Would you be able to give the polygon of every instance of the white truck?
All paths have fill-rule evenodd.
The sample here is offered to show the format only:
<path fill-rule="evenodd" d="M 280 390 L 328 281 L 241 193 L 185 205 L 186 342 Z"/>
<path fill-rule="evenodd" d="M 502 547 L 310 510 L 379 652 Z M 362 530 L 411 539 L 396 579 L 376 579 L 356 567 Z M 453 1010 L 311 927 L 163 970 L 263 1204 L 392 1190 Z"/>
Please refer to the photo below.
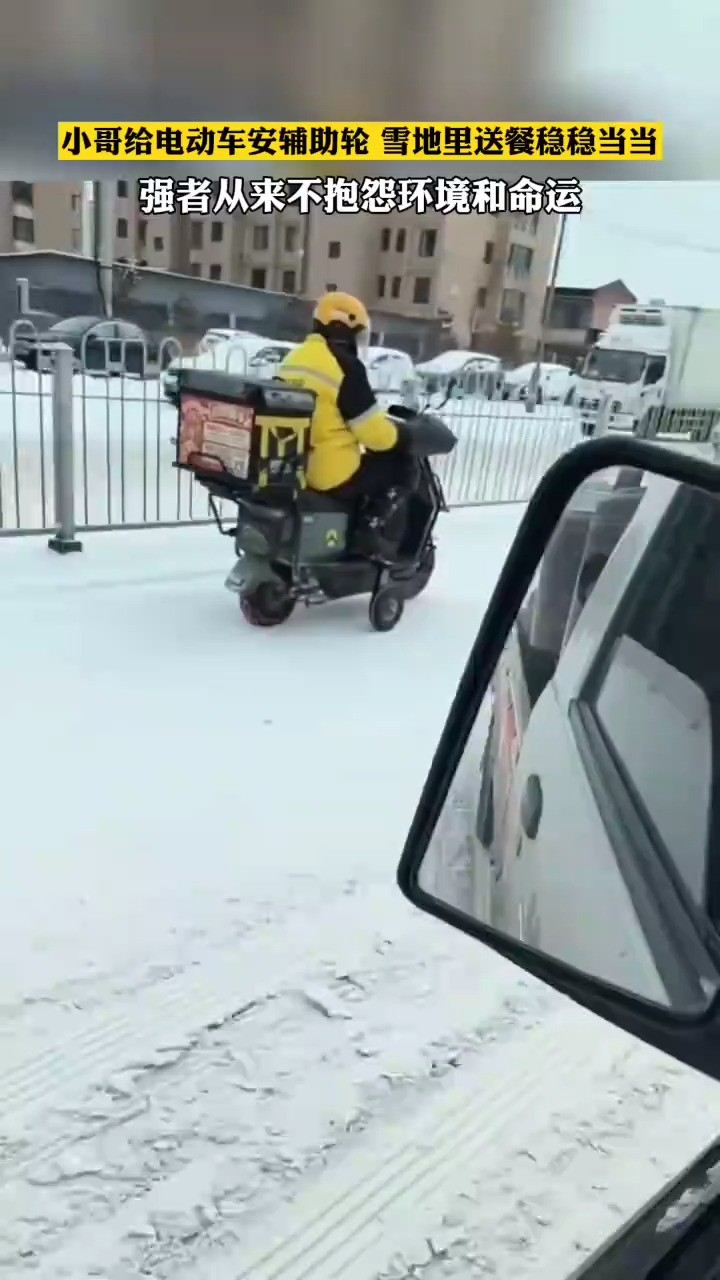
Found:
<path fill-rule="evenodd" d="M 608 327 L 598 338 L 581 365 L 572 392 L 572 402 L 580 411 L 584 434 L 592 435 L 601 403 L 610 397 L 609 429 L 638 431 L 643 435 L 656 435 L 658 430 L 685 433 L 697 440 L 707 440 L 715 423 L 720 420 L 720 309 L 666 306 L 660 303 L 621 305 L 612 310 Z"/>
<path fill-rule="evenodd" d="M 695 902 L 703 900 L 717 774 L 712 764 L 720 711 L 716 673 L 720 639 L 714 549 L 720 545 L 720 508 L 715 497 L 659 475 L 617 475 L 614 489 L 591 483 L 578 491 L 546 551 L 532 595 L 512 631 L 494 676 L 490 727 L 484 749 L 476 814 L 476 849 L 472 877 L 473 914 L 515 937 L 606 981 L 667 1006 L 682 983 L 694 984 L 690 963 L 669 944 L 670 926 L 650 891 L 640 903 L 628 889 L 629 845 L 636 811 L 644 812 Z"/>

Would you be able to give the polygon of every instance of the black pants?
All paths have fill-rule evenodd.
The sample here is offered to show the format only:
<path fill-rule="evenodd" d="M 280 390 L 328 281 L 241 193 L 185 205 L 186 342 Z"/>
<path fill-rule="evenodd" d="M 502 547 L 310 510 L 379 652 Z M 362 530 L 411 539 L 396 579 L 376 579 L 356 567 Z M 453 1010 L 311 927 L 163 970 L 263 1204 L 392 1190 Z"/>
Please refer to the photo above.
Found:
<path fill-rule="evenodd" d="M 408 498 L 416 482 L 417 462 L 396 449 L 384 452 L 366 452 L 357 471 L 343 484 L 330 491 L 331 495 L 343 502 L 355 503 L 359 499 L 365 499 L 363 514 L 359 516 L 352 535 L 353 546 L 361 554 L 393 560 L 401 553 L 406 533 Z"/>
<path fill-rule="evenodd" d="M 363 455 L 359 469 L 344 483 L 327 492 L 341 501 L 351 501 L 362 496 L 373 499 L 382 497 L 395 488 L 408 491 L 414 486 L 416 467 L 413 459 L 395 449 L 382 452 L 367 452 Z"/>

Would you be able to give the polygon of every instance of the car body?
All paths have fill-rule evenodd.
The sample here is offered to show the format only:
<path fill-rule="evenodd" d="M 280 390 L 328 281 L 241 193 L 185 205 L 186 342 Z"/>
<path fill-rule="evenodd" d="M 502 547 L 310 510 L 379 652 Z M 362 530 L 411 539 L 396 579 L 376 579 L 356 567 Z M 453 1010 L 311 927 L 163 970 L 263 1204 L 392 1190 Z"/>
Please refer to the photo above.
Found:
<path fill-rule="evenodd" d="M 261 336 L 252 331 L 227 328 L 209 328 L 200 341 L 198 348 L 198 354 L 205 352 L 222 343 L 226 342 L 246 339 L 251 341 L 262 340 Z"/>
<path fill-rule="evenodd" d="M 178 374 L 181 368 L 207 369 L 249 375 L 262 379 L 272 378 L 285 355 L 297 345 L 290 342 L 272 340 L 254 335 L 234 336 L 229 340 L 215 342 L 197 355 L 179 358 L 169 364 L 161 379 L 163 394 L 173 405 L 178 403 Z"/>
<path fill-rule="evenodd" d="M 73 352 L 75 371 L 107 376 L 132 374 L 143 376 L 156 372 L 161 364 L 170 359 L 170 353 L 134 323 L 94 316 L 72 316 L 58 321 L 46 328 L 38 330 L 30 323 L 18 325 L 14 332 L 11 347 L 13 359 L 29 370 L 47 371 L 52 368 L 52 348 L 59 343 L 67 344 Z"/>
<path fill-rule="evenodd" d="M 414 382 L 416 375 L 415 365 L 411 357 L 404 351 L 388 347 L 370 346 L 367 351 L 365 361 L 372 384 L 378 390 L 393 390 L 402 387 L 403 383 Z"/>
<path fill-rule="evenodd" d="M 451 350 L 417 366 L 416 372 L 425 393 L 431 400 L 451 398 L 480 397 L 487 398 L 494 393 L 501 374 L 501 362 L 498 357 L 486 353 L 463 350 Z"/>
<path fill-rule="evenodd" d="M 675 983 L 695 981 L 663 936 L 656 938 L 656 904 L 636 904 L 622 872 L 627 858 L 608 824 L 607 803 L 642 806 L 692 895 L 699 894 L 705 873 L 714 705 L 699 674 L 705 662 L 709 684 L 720 644 L 714 615 L 706 598 L 694 615 L 671 594 L 682 587 L 679 560 L 691 554 L 702 525 L 689 501 L 698 494 L 665 477 L 649 474 L 631 491 L 580 492 L 548 548 L 531 597 L 511 633 L 494 677 L 490 728 L 482 764 L 476 828 L 480 853 L 474 864 L 472 895 L 479 918 L 585 972 L 665 1006 Z M 658 579 L 656 610 L 664 609 L 657 645 L 643 638 L 642 621 L 630 624 L 629 604 Z M 528 827 L 529 798 L 540 789 L 542 820 Z M 612 511 L 624 506 L 624 518 L 602 523 L 604 504 Z M 573 895 L 557 892 L 557 883 L 571 885 Z M 668 573 L 667 563 L 678 563 L 678 577 Z"/>
<path fill-rule="evenodd" d="M 575 378 L 574 371 L 567 366 L 555 363 L 540 362 L 539 373 L 537 402 L 542 404 L 557 403 L 563 404 L 568 402 Z M 504 371 L 503 388 L 503 400 L 525 400 L 536 367 L 536 363 L 532 362 Z"/>

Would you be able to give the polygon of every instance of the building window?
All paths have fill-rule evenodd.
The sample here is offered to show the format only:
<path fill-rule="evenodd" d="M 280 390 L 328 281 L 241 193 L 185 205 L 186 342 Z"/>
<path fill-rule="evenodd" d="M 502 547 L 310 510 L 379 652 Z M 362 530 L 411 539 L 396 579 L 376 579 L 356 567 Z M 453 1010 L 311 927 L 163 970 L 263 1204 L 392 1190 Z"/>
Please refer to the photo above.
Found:
<path fill-rule="evenodd" d="M 211 241 L 214 243 L 219 243 L 223 241 L 224 225 L 221 221 L 213 221 L 211 224 Z"/>
<path fill-rule="evenodd" d="M 264 289 L 266 285 L 267 272 L 265 268 L 253 268 L 251 271 L 250 284 L 252 288 Z M 254 230 L 264 230 L 267 232 L 268 228 L 257 228 Z"/>
<path fill-rule="evenodd" d="M 156 252 L 162 252 L 164 249 L 164 238 L 161 236 L 155 236 L 153 240 L 153 247 Z"/>
<path fill-rule="evenodd" d="M 531 270 L 533 258 L 533 251 L 531 248 L 517 244 L 513 244 L 510 248 L 508 256 L 508 266 L 517 276 L 528 276 Z"/>
<path fill-rule="evenodd" d="M 431 286 L 431 281 L 430 277 L 417 277 L 414 282 L 413 295 L 413 302 L 417 304 L 426 304 L 430 302 Z"/>
<path fill-rule="evenodd" d="M 128 194 L 128 184 L 127 180 L 121 180 L 117 182 L 117 196 L 120 198 L 127 198 Z"/>
<path fill-rule="evenodd" d="M 538 228 L 540 215 L 538 211 L 529 216 L 530 218 L 530 229 L 532 233 L 536 233 Z"/>
<path fill-rule="evenodd" d="M 572 298 L 554 297 L 551 306 L 548 327 L 552 329 L 577 330 L 585 331 L 591 325 L 593 305 L 591 298 Z"/>
<path fill-rule="evenodd" d="M 481 287 L 477 289 L 476 298 L 476 306 L 480 309 L 484 309 L 487 304 L 487 287 Z"/>
<path fill-rule="evenodd" d="M 18 217 L 13 217 L 12 223 L 13 239 L 19 242 L 30 244 L 34 243 L 35 238 L 34 233 L 34 222 L 32 218 Z"/>
<path fill-rule="evenodd" d="M 190 274 L 195 277 L 199 277 L 201 274 L 201 264 L 197 262 L 192 262 L 190 265 Z"/>
<path fill-rule="evenodd" d="M 282 293 L 294 294 L 296 290 L 296 272 L 293 270 L 284 270 L 282 274 Z"/>
<path fill-rule="evenodd" d="M 391 229 L 386 227 L 381 231 L 381 251 L 386 252 L 390 249 L 391 239 Z"/>
<path fill-rule="evenodd" d="M 139 220 L 137 225 L 138 241 L 140 245 L 145 245 L 147 241 L 147 220 Z"/>
<path fill-rule="evenodd" d="M 209 279 L 218 281 L 222 279 L 222 265 L 217 263 L 210 264 L 209 273 Z"/>
<path fill-rule="evenodd" d="M 402 280 L 400 276 L 394 276 L 392 280 L 391 289 L 391 295 L 394 300 L 400 297 Z"/>
<path fill-rule="evenodd" d="M 331 241 L 328 245 L 328 257 L 331 259 L 339 259 L 341 255 L 341 241 Z"/>
<path fill-rule="evenodd" d="M 400 228 L 396 234 L 395 248 L 397 253 L 401 253 L 405 251 L 406 243 L 406 231 L 404 228 Z"/>
<path fill-rule="evenodd" d="M 377 294 L 379 298 L 385 298 L 386 280 L 385 275 L 380 275 L 377 279 Z"/>
<path fill-rule="evenodd" d="M 70 199 L 71 207 L 72 212 L 80 212 L 81 206 L 81 199 L 78 193 L 72 194 Z"/>
<path fill-rule="evenodd" d="M 258 225 L 253 228 L 253 249 L 257 251 L 266 251 L 269 249 L 270 235 L 270 230 L 268 225 Z M 257 287 L 265 287 L 263 285 Z"/>
<path fill-rule="evenodd" d="M 71 228 L 71 246 L 74 251 L 81 249 L 81 238 L 79 228 Z"/>
<path fill-rule="evenodd" d="M 325 284 L 325 292 L 333 292 L 337 291 L 337 284 L 333 282 Z"/>
<path fill-rule="evenodd" d="M 435 254 L 437 243 L 437 231 L 434 229 L 430 230 L 424 230 L 420 233 L 419 244 L 419 257 L 426 258 L 432 258 Z"/>
<path fill-rule="evenodd" d="M 297 252 L 298 232 L 298 226 L 288 226 L 284 228 L 284 250 L 289 253 Z"/>
<path fill-rule="evenodd" d="M 514 325 L 521 325 L 524 319 L 525 307 L 525 295 L 522 291 L 515 289 L 508 289 L 503 292 L 499 319 L 502 323 Z"/>
<path fill-rule="evenodd" d="M 485 245 L 483 257 L 483 261 L 485 264 L 489 264 L 493 261 L 494 253 L 494 242 L 486 242 Z"/>
<path fill-rule="evenodd" d="M 34 195 L 33 184 L 22 181 L 15 181 L 11 183 L 11 195 L 13 201 L 32 207 L 34 203 Z"/>
<path fill-rule="evenodd" d="M 126 218 L 118 218 L 116 224 L 116 234 L 119 239 L 126 239 L 128 234 L 128 223 Z"/>
<path fill-rule="evenodd" d="M 190 225 L 190 247 L 194 249 L 198 249 L 202 248 L 203 242 L 203 224 L 199 221 L 192 221 Z"/>

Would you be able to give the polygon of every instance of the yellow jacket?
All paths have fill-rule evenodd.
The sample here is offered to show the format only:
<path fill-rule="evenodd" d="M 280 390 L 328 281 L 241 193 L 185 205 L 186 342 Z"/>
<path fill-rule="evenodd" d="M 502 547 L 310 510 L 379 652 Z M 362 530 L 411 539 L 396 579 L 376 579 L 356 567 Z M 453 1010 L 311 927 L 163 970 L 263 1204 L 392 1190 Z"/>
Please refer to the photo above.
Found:
<path fill-rule="evenodd" d="M 313 333 L 285 357 L 278 369 L 276 376 L 289 384 L 302 387 L 315 393 L 316 405 L 311 428 L 311 451 L 307 476 L 309 488 L 321 491 L 330 490 L 348 481 L 360 467 L 363 449 L 384 453 L 396 446 L 399 431 L 377 404 L 368 380 L 366 368 L 359 357 L 329 344 L 322 335 Z"/>

